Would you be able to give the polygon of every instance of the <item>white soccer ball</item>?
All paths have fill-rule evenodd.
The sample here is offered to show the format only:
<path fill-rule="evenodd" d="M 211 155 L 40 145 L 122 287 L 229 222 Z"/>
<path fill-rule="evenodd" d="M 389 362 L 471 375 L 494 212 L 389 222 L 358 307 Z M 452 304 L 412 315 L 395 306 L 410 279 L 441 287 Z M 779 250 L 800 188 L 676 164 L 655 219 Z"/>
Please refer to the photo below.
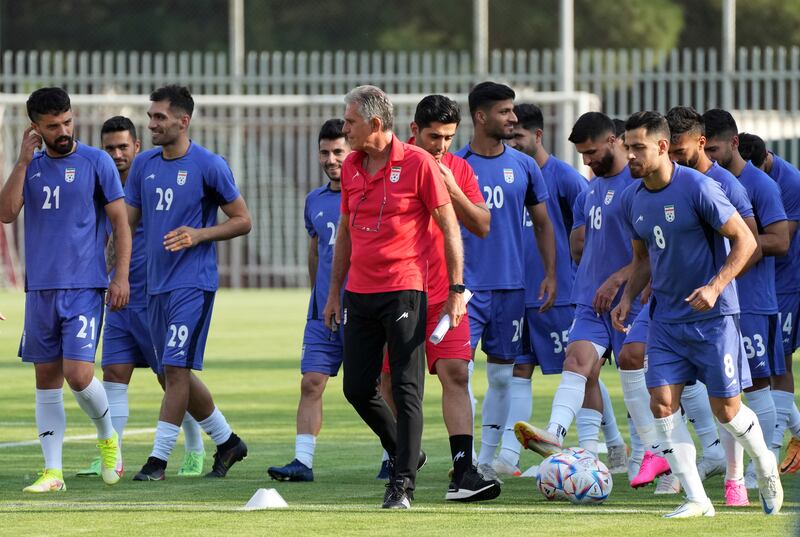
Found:
<path fill-rule="evenodd" d="M 583 460 L 587 458 L 594 458 L 590 453 L 580 448 L 568 448 L 563 451 L 545 458 L 539 466 L 537 477 L 537 488 L 547 500 L 566 500 L 568 499 L 563 488 L 565 478 L 573 472 L 573 468 Z"/>
<path fill-rule="evenodd" d="M 566 498 L 573 504 L 599 504 L 606 500 L 610 494 L 613 486 L 612 476 L 603 462 L 591 456 L 582 458 L 571 465 L 566 474 L 562 476 L 562 490 Z"/>

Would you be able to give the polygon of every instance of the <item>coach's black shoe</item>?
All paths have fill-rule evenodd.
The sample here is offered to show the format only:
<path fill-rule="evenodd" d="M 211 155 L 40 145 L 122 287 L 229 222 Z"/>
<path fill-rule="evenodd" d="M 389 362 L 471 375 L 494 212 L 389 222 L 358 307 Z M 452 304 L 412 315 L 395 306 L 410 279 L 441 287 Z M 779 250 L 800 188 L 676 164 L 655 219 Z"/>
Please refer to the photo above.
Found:
<path fill-rule="evenodd" d="M 133 477 L 133 480 L 138 481 L 160 481 L 165 479 L 165 471 L 167 462 L 152 456 L 148 457 L 147 461 L 140 471 Z"/>
<path fill-rule="evenodd" d="M 462 475 L 460 481 L 456 482 L 455 480 L 450 483 L 445 499 L 450 501 L 471 502 L 490 500 L 497 498 L 501 492 L 501 488 L 497 481 L 486 479 L 479 473 L 475 467 L 472 467 Z"/>
<path fill-rule="evenodd" d="M 211 471 L 204 476 L 208 478 L 224 478 L 232 466 L 236 463 L 246 458 L 248 453 L 246 444 L 233 432 L 228 440 L 224 443 L 217 446 Z"/>
<path fill-rule="evenodd" d="M 428 460 L 427 456 L 424 450 L 420 450 L 420 454 L 419 456 L 417 469 L 418 471 L 422 469 L 426 464 Z"/>
<path fill-rule="evenodd" d="M 302 463 L 298 459 L 294 459 L 288 464 L 281 467 L 269 467 L 267 471 L 268 475 L 273 479 L 279 481 L 310 482 L 314 480 L 313 470 Z"/>
<path fill-rule="evenodd" d="M 396 464 L 396 460 L 394 456 L 390 456 L 386 461 L 383 461 L 380 472 L 376 477 L 376 479 L 389 481 L 394 479 L 394 473 Z M 420 452 L 418 459 L 417 471 L 421 470 L 426 464 L 428 460 L 427 456 L 423 449 Z"/>
<path fill-rule="evenodd" d="M 398 478 L 387 483 L 382 508 L 387 509 L 410 509 L 413 496 L 413 492 L 408 489 L 411 481 L 407 478 Z"/>

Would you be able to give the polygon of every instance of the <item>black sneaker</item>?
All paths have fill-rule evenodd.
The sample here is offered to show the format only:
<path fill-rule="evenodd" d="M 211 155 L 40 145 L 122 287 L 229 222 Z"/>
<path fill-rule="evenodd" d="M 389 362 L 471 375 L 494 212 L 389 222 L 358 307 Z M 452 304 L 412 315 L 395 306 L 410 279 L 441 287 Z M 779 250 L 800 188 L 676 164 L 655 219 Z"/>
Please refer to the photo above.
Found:
<path fill-rule="evenodd" d="M 133 477 L 133 480 L 138 481 L 160 481 L 165 479 L 166 462 L 153 456 L 148 457 L 147 461 L 140 471 Z"/>
<path fill-rule="evenodd" d="M 410 481 L 406 478 L 398 478 L 386 484 L 386 489 L 382 508 L 387 509 L 410 509 L 413 496 L 413 492 L 406 490 Z"/>
<path fill-rule="evenodd" d="M 467 472 L 463 474 L 459 482 L 452 481 L 449 486 L 446 494 L 445 499 L 451 501 L 470 502 L 490 500 L 497 498 L 501 491 L 501 487 L 496 481 L 486 479 L 479 473 L 475 467 L 471 467 Z"/>
<path fill-rule="evenodd" d="M 382 479 L 388 481 L 394 478 L 394 468 L 396 464 L 396 460 L 394 456 L 391 456 L 382 464 L 381 471 L 375 479 L 381 479 L 384 474 L 384 466 L 386 469 L 386 477 Z M 426 464 L 428 460 L 427 456 L 423 449 L 420 452 L 418 459 L 417 471 L 421 470 Z"/>
<path fill-rule="evenodd" d="M 313 470 L 302 463 L 299 460 L 295 459 L 286 465 L 281 467 L 271 467 L 267 469 L 268 474 L 272 479 L 281 481 L 309 482 L 314 481 Z"/>
<path fill-rule="evenodd" d="M 214 455 L 214 460 L 212 470 L 204 476 L 208 478 L 221 478 L 225 477 L 231 467 L 236 463 L 246 458 L 248 453 L 246 444 L 236 435 L 232 433 L 230 438 L 224 444 L 217 446 L 217 450 Z"/>

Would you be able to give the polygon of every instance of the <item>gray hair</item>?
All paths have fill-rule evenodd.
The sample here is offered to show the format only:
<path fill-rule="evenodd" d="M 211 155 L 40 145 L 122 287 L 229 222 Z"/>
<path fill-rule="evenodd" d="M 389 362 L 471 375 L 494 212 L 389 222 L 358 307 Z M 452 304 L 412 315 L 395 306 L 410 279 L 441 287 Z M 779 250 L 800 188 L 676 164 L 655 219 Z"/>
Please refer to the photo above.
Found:
<path fill-rule="evenodd" d="M 353 89 L 345 96 L 344 100 L 347 105 L 353 104 L 357 105 L 357 112 L 368 122 L 373 118 L 377 118 L 381 121 L 384 132 L 393 129 L 393 106 L 384 91 L 375 86 L 369 85 L 362 85 Z"/>

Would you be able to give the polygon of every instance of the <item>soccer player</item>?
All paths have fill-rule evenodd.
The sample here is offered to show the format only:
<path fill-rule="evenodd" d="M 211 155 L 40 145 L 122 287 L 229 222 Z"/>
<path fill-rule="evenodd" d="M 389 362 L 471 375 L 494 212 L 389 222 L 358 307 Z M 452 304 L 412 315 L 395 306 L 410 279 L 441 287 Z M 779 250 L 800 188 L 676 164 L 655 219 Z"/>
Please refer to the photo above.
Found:
<path fill-rule="evenodd" d="M 147 321 L 146 266 L 146 258 L 143 246 L 143 229 L 140 223 L 133 237 L 132 254 L 129 273 L 130 299 L 127 307 L 119 311 L 107 310 L 104 323 L 102 364 L 103 374 L 103 385 L 107 394 L 111 418 L 121 448 L 124 429 L 129 416 L 128 387 L 135 367 L 149 367 L 157 374 L 158 369 Z M 113 159 L 124 187 L 132 162 L 142 147 L 134 125 L 128 117 L 116 116 L 106 120 L 101 128 L 101 146 Z M 201 474 L 204 460 L 204 451 L 200 429 L 196 421 L 187 413 L 183 423 L 186 451 L 183 463 L 178 472 L 179 476 L 196 476 Z M 77 472 L 78 477 L 91 477 L 100 476 L 101 460 L 97 457 L 88 469 Z M 107 248 L 107 263 L 113 265 L 113 241 L 109 241 Z M 163 384 L 163 377 L 158 380 Z"/>
<path fill-rule="evenodd" d="M 744 160 L 738 151 L 738 129 L 735 121 L 729 112 L 719 109 L 712 109 L 703 114 L 707 140 L 705 151 L 709 157 L 736 176 L 745 188 L 751 201 L 756 218 L 763 258 L 747 272 L 737 277 L 741 315 L 741 333 L 754 385 L 745 390 L 748 403 L 758 417 L 768 445 L 771 446 L 776 422 L 776 411 L 770 388 L 771 377 L 785 374 L 786 366 L 783 356 L 781 327 L 779 323 L 775 276 L 775 256 L 787 255 L 790 244 L 789 227 L 778 184 L 751 163 Z M 746 488 L 757 488 L 755 470 L 751 465 L 745 475 Z"/>
<path fill-rule="evenodd" d="M 327 299 L 341 199 L 341 179 L 342 163 L 351 151 L 342 129 L 344 121 L 340 119 L 329 119 L 321 127 L 318 138 L 318 157 L 320 165 L 329 183 L 312 191 L 305 199 L 304 218 L 305 226 L 310 238 L 308 253 L 308 264 L 309 278 L 313 285 L 308 310 L 301 355 L 301 394 L 297 412 L 295 450 L 295 458 L 285 466 L 268 468 L 268 473 L 273 479 L 283 481 L 313 481 L 313 462 L 316 440 L 321 430 L 323 413 L 322 396 L 329 378 L 337 375 L 342 362 L 342 335 L 340 331 L 333 332 L 326 327 L 322 315 L 322 309 Z"/>
<path fill-rule="evenodd" d="M 474 86 L 469 95 L 469 106 L 475 132 L 470 143 L 455 154 L 467 161 L 475 171 L 479 185 L 492 216 L 491 230 L 485 239 L 469 234 L 464 235 L 466 285 L 475 293 L 470 304 L 470 330 L 473 355 L 479 339 L 488 358 L 487 368 L 488 386 L 483 403 L 481 445 L 478 460 L 478 469 L 487 479 L 498 479 L 492 464 L 508 417 L 511 402 L 510 387 L 516 357 L 522 354 L 523 325 L 525 314 L 525 269 L 523 247 L 523 235 L 530 232 L 521 219 L 527 208 L 543 266 L 541 281 L 537 282 L 534 294 L 541 302 L 540 310 L 544 312 L 551 308 L 556 298 L 556 253 L 553 227 L 545 202 L 548 198 L 547 187 L 537 164 L 531 157 L 503 143 L 513 138 L 513 129 L 517 121 L 513 108 L 514 91 L 507 86 L 491 82 L 484 82 Z"/>
<path fill-rule="evenodd" d="M 523 346 L 531 351 L 516 358 L 511 386 L 511 407 L 502 440 L 502 447 L 494 466 L 499 474 L 521 475 L 517 466 L 521 447 L 514 433 L 514 424 L 519 421 L 530 421 L 532 402 L 531 377 L 535 366 L 539 365 L 544 375 L 561 374 L 567 343 L 567 335 L 574 316 L 574 307 L 569 303 L 575 273 L 570 254 L 569 235 L 573 225 L 572 207 L 579 193 L 587 188 L 587 180 L 567 163 L 549 154 L 542 144 L 544 124 L 542 111 L 534 104 L 520 104 L 513 107 L 517 120 L 509 145 L 533 157 L 540 168 L 550 196 L 547 202 L 547 208 L 553 222 L 556 247 L 558 296 L 553 307 L 544 313 L 538 312 L 543 301 L 537 298 L 537 283 L 543 279 L 544 268 L 535 246 L 532 234 L 525 234 L 526 298 L 526 314 Z M 613 472 L 625 467 L 625 446 L 617 428 L 611 405 L 603 405 L 603 422 L 609 448 L 609 466 L 614 468 Z M 530 218 L 525 218 L 526 227 L 532 225 Z M 583 436 L 583 428 L 579 426 L 579 437 Z M 597 451 L 597 445 L 592 443 L 591 448 Z"/>
<path fill-rule="evenodd" d="M 780 511 L 783 495 L 774 455 L 767 449 L 756 414 L 741 402 L 740 391 L 749 384 L 737 318 L 739 310 L 736 287 L 729 284 L 742 270 L 757 247 L 756 240 L 717 182 L 695 170 L 672 163 L 669 158 L 670 131 L 666 118 L 655 112 L 638 112 L 626 121 L 625 147 L 629 151 L 630 173 L 643 180 L 623 193 L 622 202 L 626 225 L 633 238 L 634 259 L 630 279 L 619 303 L 612 313 L 615 329 L 624 330 L 633 301 L 652 278 L 647 354 L 648 366 L 645 374 L 662 454 L 680 480 L 688 500 L 665 517 L 672 518 L 715 516 L 714 507 L 706 495 L 695 462 L 695 446 L 679 410 L 681 392 L 686 382 L 699 379 L 707 386 L 713 411 L 720 423 L 755 459 L 758 472 L 762 506 L 766 514 L 775 514 Z"/>
<path fill-rule="evenodd" d="M 598 382 L 603 355 L 610 347 L 618 358 L 625 337 L 612 328 L 609 312 L 616 303 L 627 280 L 631 262 L 631 246 L 623 227 L 620 199 L 621 192 L 634 182 L 627 167 L 625 156 L 616 140 L 614 124 L 607 115 L 597 112 L 590 112 L 581 116 L 575 124 L 569 138 L 595 175 L 588 189 L 578 195 L 573 210 L 574 220 L 570 242 L 578 247 L 583 244 L 581 255 L 572 254 L 580 260 L 571 298 L 576 305 L 575 318 L 569 333 L 561 381 L 555 394 L 549 423 L 546 431 L 519 421 L 514 427 L 522 445 L 545 456 L 559 451 L 568 428 L 577 415 L 581 417 L 583 436 L 594 435 L 588 439 L 595 447 L 601 421 L 603 404 Z M 634 307 L 628 323 L 632 322 L 639 310 Z"/>
<path fill-rule="evenodd" d="M 453 466 L 453 476 L 445 500 L 468 502 L 493 499 L 500 494 L 500 484 L 485 478 L 473 467 L 473 421 L 471 395 L 468 389 L 469 366 L 472 362 L 468 316 L 454 329 L 447 332 L 441 341 L 434 345 L 429 339 L 437 325 L 448 294 L 448 280 L 445 262 L 443 236 L 436 226 L 430 226 L 435 241 L 428 262 L 428 304 L 426 335 L 426 356 L 429 373 L 437 375 L 442 386 L 442 413 L 449 437 Z M 464 229 L 480 238 L 486 238 L 490 229 L 490 214 L 479 188 L 474 171 L 464 160 L 448 152 L 461 120 L 460 108 L 456 102 L 442 95 L 428 95 L 418 103 L 411 126 L 412 138 L 407 142 L 428 151 L 436 160 L 456 214 Z M 382 371 L 381 390 L 388 403 L 391 398 L 391 375 Z M 388 371 L 388 362 L 384 360 L 384 369 Z"/>
<path fill-rule="evenodd" d="M 744 188 L 732 174 L 708 158 L 704 151 L 706 141 L 703 117 L 691 107 L 678 106 L 670 109 L 666 116 L 671 135 L 669 150 L 670 159 L 678 164 L 690 167 L 709 176 L 719 184 L 726 196 L 742 217 L 754 236 L 758 240 L 757 226 L 750 201 Z M 681 396 L 681 404 L 700 441 L 704 453 L 697 463 L 700 480 L 725 472 L 725 452 L 722 447 L 705 386 L 701 381 L 685 386 Z M 635 353 L 638 364 L 643 364 L 649 316 L 640 314 L 627 336 L 623 354 L 628 350 Z M 746 493 L 738 480 L 726 480 L 725 493 L 727 506 L 748 505 Z M 680 493 L 680 484 L 674 473 L 660 477 L 656 493 Z M 761 250 L 758 246 L 743 270 L 747 270 L 760 260 Z M 636 333 L 643 333 L 644 339 L 636 339 Z M 631 338 L 641 343 L 627 344 Z M 730 435 L 723 433 L 728 441 Z"/>
<path fill-rule="evenodd" d="M 0 222 L 13 223 L 25 206 L 26 296 L 24 329 L 20 346 L 20 356 L 24 362 L 34 364 L 36 384 L 36 422 L 46 467 L 34 483 L 24 488 L 24 492 L 41 493 L 66 490 L 62 469 L 62 447 L 66 424 L 62 390 L 64 379 L 69 384 L 79 405 L 96 426 L 101 460 L 100 472 L 105 484 L 116 484 L 122 475 L 122 458 L 117 435 L 112 424 L 106 393 L 93 368 L 97 339 L 103 316 L 103 290 L 108 288 L 106 300 L 113 311 L 125 307 L 129 297 L 128 273 L 131 253 L 131 234 L 127 227 L 122 186 L 111 158 L 103 152 L 74 140 L 73 116 L 69 95 L 61 88 L 47 87 L 33 91 L 27 102 L 27 112 L 32 124 L 24 132 L 19 157 L 0 194 Z M 115 274 L 109 284 L 104 255 L 106 216 L 111 223 L 116 251 Z"/>
<path fill-rule="evenodd" d="M 416 471 L 426 458 L 421 451 L 422 421 L 423 354 L 427 309 L 426 278 L 429 253 L 433 242 L 430 230 L 431 217 L 443 233 L 446 264 L 450 287 L 442 312 L 450 316 L 452 329 L 456 329 L 466 312 L 463 281 L 463 250 L 456 216 L 436 161 L 427 151 L 400 141 L 392 131 L 394 118 L 393 107 L 385 93 L 375 86 L 360 86 L 347 93 L 343 130 L 353 151 L 343 162 L 341 216 L 335 244 L 331 283 L 323 316 L 329 329 L 340 322 L 344 324 L 344 395 L 366 423 L 379 437 L 384 448 L 393 459 L 393 475 L 386 487 L 383 508 L 409 509 L 415 487 Z M 387 344 L 397 416 L 396 420 L 377 389 L 385 344 Z M 346 274 L 347 280 L 342 309 L 340 292 Z"/>
<path fill-rule="evenodd" d="M 743 158 L 768 174 L 779 186 L 783 203 L 787 216 L 791 240 L 789 252 L 784 256 L 777 256 L 775 260 L 776 286 L 779 310 L 779 321 L 782 331 L 783 349 L 786 368 L 785 374 L 771 376 L 771 393 L 775 406 L 777 419 L 771 447 L 778 457 L 787 425 L 792 434 L 792 439 L 787 447 L 787 455 L 781 466 L 781 472 L 795 472 L 800 466 L 800 414 L 794 399 L 794 381 L 792 373 L 792 354 L 798 347 L 798 315 L 800 315 L 800 241 L 796 232 L 800 215 L 800 171 L 777 155 L 767 150 L 763 140 L 755 135 L 740 132 L 738 149 Z"/>
<path fill-rule="evenodd" d="M 140 154 L 132 165 L 125 188 L 130 228 L 135 230 L 142 221 L 147 262 L 148 322 L 161 373 L 165 379 L 165 392 L 151 454 L 134 481 L 164 480 L 168 458 L 174 446 L 187 410 L 216 444 L 213 467 L 206 477 L 224 477 L 232 465 L 247 456 L 247 446 L 231 429 L 226 419 L 215 405 L 208 389 L 192 370 L 202 370 L 205 347 L 218 280 L 215 242 L 246 234 L 251 228 L 250 214 L 225 160 L 189 139 L 188 134 L 194 103 L 188 88 L 170 85 L 155 90 L 150 96 L 151 103 L 148 113 L 152 141 L 157 147 Z M 224 223 L 217 224 L 218 208 L 229 218 Z"/>

